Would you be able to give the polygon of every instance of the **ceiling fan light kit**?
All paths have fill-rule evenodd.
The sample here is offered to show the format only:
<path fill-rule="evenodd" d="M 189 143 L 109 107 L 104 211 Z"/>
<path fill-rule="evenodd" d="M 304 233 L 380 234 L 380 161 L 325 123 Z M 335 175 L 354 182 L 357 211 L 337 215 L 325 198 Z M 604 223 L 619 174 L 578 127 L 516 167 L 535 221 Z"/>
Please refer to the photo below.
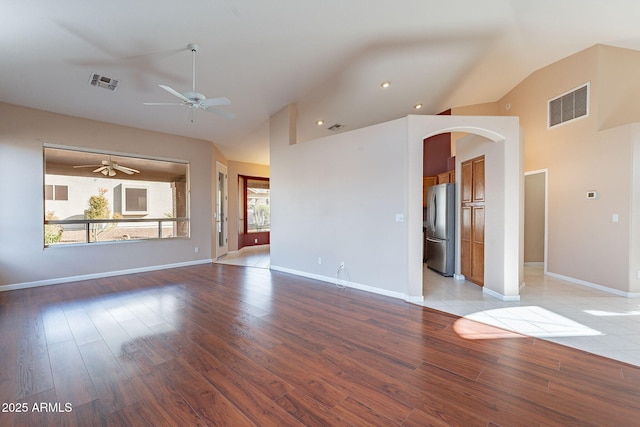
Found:
<path fill-rule="evenodd" d="M 169 86 L 160 84 L 159 86 L 166 91 L 180 99 L 183 102 L 163 103 L 144 103 L 144 105 L 157 106 L 185 106 L 189 108 L 187 115 L 187 119 L 192 122 L 195 120 L 195 111 L 199 109 L 216 114 L 228 119 L 235 119 L 235 114 L 231 112 L 214 107 L 224 105 L 230 105 L 229 99 L 225 97 L 207 98 L 201 93 L 197 92 L 195 87 L 196 75 L 196 54 L 198 47 L 196 44 L 190 44 L 186 47 L 192 52 L 192 90 L 187 92 L 181 93 L 177 91 Z"/>
<path fill-rule="evenodd" d="M 108 160 L 103 160 L 100 165 L 82 165 L 74 166 L 74 168 L 79 168 L 96 167 L 98 168 L 92 171 L 95 173 L 100 173 L 106 176 L 112 177 L 116 175 L 117 171 L 119 171 L 129 175 L 132 175 L 136 173 L 141 173 L 138 170 L 124 166 L 120 165 L 110 159 Z"/>

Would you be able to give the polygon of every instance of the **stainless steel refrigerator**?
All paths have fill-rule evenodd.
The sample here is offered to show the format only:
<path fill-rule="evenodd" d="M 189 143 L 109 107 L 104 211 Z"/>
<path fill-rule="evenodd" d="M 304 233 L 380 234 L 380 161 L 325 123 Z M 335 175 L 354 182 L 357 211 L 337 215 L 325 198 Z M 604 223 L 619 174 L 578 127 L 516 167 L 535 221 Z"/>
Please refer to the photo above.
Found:
<path fill-rule="evenodd" d="M 445 276 L 452 276 L 454 273 L 455 257 L 455 184 L 448 183 L 432 186 L 427 189 L 427 213 L 425 222 L 427 246 L 426 262 L 428 267 L 440 273 Z"/>

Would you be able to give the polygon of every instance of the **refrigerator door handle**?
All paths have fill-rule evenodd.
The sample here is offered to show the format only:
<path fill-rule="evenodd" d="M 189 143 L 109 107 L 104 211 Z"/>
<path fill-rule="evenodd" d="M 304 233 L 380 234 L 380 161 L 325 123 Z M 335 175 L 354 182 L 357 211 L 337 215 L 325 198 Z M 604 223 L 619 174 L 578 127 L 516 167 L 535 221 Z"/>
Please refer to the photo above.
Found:
<path fill-rule="evenodd" d="M 440 239 L 436 239 L 429 237 L 427 237 L 427 241 L 435 243 L 439 243 L 443 241 L 445 240 Z"/>
<path fill-rule="evenodd" d="M 431 202 L 432 206 L 431 211 L 431 231 L 432 229 L 435 234 L 436 225 L 437 211 L 437 201 L 436 192 L 434 191 Z"/>

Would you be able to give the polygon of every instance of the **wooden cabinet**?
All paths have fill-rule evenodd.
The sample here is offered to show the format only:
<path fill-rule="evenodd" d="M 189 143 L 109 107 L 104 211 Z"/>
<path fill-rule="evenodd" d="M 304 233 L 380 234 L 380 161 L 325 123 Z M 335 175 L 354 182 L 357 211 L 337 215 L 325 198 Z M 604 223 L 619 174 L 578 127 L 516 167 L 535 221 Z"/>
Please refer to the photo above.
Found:
<path fill-rule="evenodd" d="M 438 184 L 447 183 L 455 183 L 456 181 L 456 177 L 455 170 L 451 170 L 437 175 L 437 178 Z"/>
<path fill-rule="evenodd" d="M 468 280 L 482 286 L 484 285 L 484 236 L 485 214 L 485 203 L 484 156 L 482 156 L 462 163 L 461 168 L 462 177 L 460 186 L 461 208 L 461 236 L 460 240 L 461 272 Z"/>
<path fill-rule="evenodd" d="M 429 187 L 437 184 L 437 177 L 435 176 L 426 176 L 424 177 L 423 178 L 423 207 L 427 208 L 427 188 Z"/>

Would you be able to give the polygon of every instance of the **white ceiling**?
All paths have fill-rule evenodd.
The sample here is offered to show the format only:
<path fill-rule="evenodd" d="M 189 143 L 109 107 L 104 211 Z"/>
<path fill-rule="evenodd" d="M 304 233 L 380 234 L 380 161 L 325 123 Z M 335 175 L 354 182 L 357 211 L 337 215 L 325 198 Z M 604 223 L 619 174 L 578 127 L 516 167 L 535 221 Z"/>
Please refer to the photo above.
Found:
<path fill-rule="evenodd" d="M 268 118 L 291 102 L 298 105 L 298 133 L 301 141 L 332 133 L 325 128 L 339 122 L 346 131 L 416 113 L 412 105 L 423 103 L 421 114 L 435 114 L 452 107 L 496 101 L 533 71 L 597 43 L 640 49 L 640 2 L 633 0 L 341 0 L 310 1 L 306 0 L 114 0 L 107 2 L 68 0 L 4 0 L 0 17 L 0 101 L 59 113 L 212 141 L 229 160 L 268 164 Z M 183 92 L 191 89 L 191 53 L 185 47 L 190 43 L 198 43 L 196 89 L 209 97 L 227 96 L 233 104 L 225 108 L 238 116 L 232 121 L 201 111 L 193 124 L 186 120 L 186 107 L 144 106 L 142 102 L 172 102 L 176 99 L 157 86 L 162 83 Z M 88 85 L 92 71 L 121 81 L 115 93 Z M 393 83 L 386 91 L 378 85 L 386 79 Z M 325 120 L 322 127 L 314 123 L 319 119 Z"/>

